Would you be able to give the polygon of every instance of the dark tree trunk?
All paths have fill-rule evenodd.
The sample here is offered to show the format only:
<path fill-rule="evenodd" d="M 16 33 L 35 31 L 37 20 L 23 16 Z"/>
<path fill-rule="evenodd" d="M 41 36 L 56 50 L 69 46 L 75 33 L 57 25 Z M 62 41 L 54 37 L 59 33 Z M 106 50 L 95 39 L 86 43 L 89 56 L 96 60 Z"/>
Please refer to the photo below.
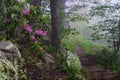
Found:
<path fill-rule="evenodd" d="M 50 0 L 51 16 L 51 20 L 52 32 L 52 38 L 51 36 L 52 40 L 52 45 L 56 48 L 57 52 L 60 48 L 60 31 L 59 18 L 59 10 L 58 1 L 60 0 Z"/>
<path fill-rule="evenodd" d="M 41 6 L 41 1 L 43 0 L 32 0 L 33 4 L 36 6 Z"/>

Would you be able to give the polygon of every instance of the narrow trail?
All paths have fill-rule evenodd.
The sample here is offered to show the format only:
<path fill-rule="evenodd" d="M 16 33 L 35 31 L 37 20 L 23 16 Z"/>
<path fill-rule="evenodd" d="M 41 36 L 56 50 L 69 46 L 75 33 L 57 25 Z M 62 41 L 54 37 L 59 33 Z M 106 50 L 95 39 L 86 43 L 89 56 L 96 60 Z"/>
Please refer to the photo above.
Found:
<path fill-rule="evenodd" d="M 94 61 L 96 60 L 91 59 L 86 56 L 84 51 L 78 46 L 76 46 L 75 51 L 79 57 L 80 60 L 83 67 L 85 67 L 88 71 L 90 75 L 91 80 L 118 80 L 116 79 L 115 78 L 115 77 L 113 73 L 109 70 L 107 70 L 104 68 L 100 68 L 96 65 L 99 65 Z"/>

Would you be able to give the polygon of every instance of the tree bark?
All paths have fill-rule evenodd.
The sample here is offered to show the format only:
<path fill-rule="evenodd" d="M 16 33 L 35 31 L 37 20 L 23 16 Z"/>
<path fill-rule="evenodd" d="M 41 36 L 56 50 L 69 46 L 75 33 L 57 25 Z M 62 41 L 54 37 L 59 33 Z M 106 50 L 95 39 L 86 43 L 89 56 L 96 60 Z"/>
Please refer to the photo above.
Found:
<path fill-rule="evenodd" d="M 51 16 L 51 20 L 52 32 L 52 38 L 51 36 L 52 40 L 52 44 L 58 52 L 60 49 L 60 31 L 59 18 L 59 10 L 58 1 L 60 0 L 50 0 Z"/>

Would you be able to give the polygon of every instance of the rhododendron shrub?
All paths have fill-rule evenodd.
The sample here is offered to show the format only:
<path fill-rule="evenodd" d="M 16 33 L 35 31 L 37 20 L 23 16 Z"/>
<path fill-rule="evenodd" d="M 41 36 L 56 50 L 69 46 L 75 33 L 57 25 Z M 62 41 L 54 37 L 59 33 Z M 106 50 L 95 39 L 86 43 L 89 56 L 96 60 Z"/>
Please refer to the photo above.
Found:
<path fill-rule="evenodd" d="M 30 15 L 30 10 L 29 9 L 25 9 L 24 11 L 23 9 L 23 15 Z"/>
<path fill-rule="evenodd" d="M 33 49 L 33 45 L 35 47 L 37 43 L 37 45 L 36 49 L 41 49 L 40 45 L 44 39 L 45 39 L 49 36 L 46 34 L 50 34 L 48 32 L 50 28 L 48 27 L 50 23 L 50 19 L 48 14 L 43 12 L 41 7 L 35 6 L 31 4 L 33 3 L 27 0 L 19 1 L 21 0 L 4 0 L 4 1 L 3 5 L 0 5 L 0 12 L 1 10 L 0 17 L 0 33 L 2 33 L 5 35 L 0 35 L 0 37 L 3 36 L 5 36 L 4 40 L 5 39 L 9 40 L 14 39 L 15 41 L 15 38 L 19 38 L 19 36 L 21 40 L 25 39 L 29 41 L 27 41 L 25 42 L 30 42 Z M 19 35 L 18 34 L 19 32 Z"/>

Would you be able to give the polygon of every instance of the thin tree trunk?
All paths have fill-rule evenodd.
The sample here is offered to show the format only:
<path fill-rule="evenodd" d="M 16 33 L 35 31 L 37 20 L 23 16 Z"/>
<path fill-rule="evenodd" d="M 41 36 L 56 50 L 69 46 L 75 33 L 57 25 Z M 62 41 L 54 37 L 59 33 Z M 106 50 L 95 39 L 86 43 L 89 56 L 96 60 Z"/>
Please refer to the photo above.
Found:
<path fill-rule="evenodd" d="M 52 40 L 52 45 L 56 48 L 57 52 L 60 48 L 60 31 L 59 18 L 59 11 L 58 0 L 50 0 L 51 16 L 51 20 L 52 32 L 52 38 L 51 36 Z"/>

